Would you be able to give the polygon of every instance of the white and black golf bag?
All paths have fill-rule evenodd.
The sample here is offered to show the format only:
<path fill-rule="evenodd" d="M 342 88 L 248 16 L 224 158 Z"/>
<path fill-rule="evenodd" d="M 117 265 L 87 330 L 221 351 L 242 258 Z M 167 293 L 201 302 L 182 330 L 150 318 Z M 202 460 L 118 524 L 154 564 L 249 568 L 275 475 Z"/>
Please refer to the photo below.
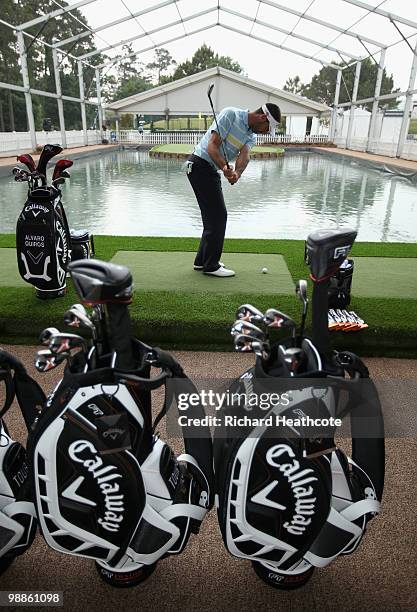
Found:
<path fill-rule="evenodd" d="M 166 384 L 178 384 L 182 391 L 194 388 L 180 366 L 170 355 L 159 349 L 151 349 L 134 339 L 133 350 L 135 360 L 140 366 L 134 371 L 125 371 L 112 367 L 105 367 L 78 374 L 72 373 L 67 369 L 63 379 L 47 402 L 28 441 L 28 452 L 33 468 L 33 487 L 40 528 L 47 543 L 59 552 L 88 557 L 95 561 L 100 577 L 114 586 L 132 586 L 147 578 L 161 558 L 182 552 L 191 533 L 197 533 L 202 520 L 212 504 L 213 489 L 211 438 L 207 430 L 205 439 L 192 438 L 184 429 L 185 454 L 176 457 L 171 449 L 156 433 L 156 426 L 171 404 L 170 397 L 166 397 L 164 407 L 153 423 L 151 413 L 151 394 L 153 390 Z M 163 371 L 156 377 L 149 379 L 150 363 Z M 204 416 L 203 408 L 195 407 L 195 416 Z"/>
<path fill-rule="evenodd" d="M 20 443 L 13 440 L 4 421 L 4 416 L 9 409 L 16 395 L 21 406 L 25 405 L 24 412 L 28 417 L 30 422 L 34 421 L 45 400 L 45 396 L 40 388 L 27 374 L 22 364 L 16 358 L 0 348 L 0 385 L 2 389 L 1 397 L 3 406 L 0 412 L 0 574 L 6 570 L 16 557 L 25 552 L 31 545 L 35 536 L 37 524 L 35 507 L 32 500 L 30 472 L 25 449 Z"/>
<path fill-rule="evenodd" d="M 328 343 L 327 314 L 328 280 L 346 256 L 356 236 L 355 232 L 329 231 L 310 235 L 308 244 L 313 283 L 313 339 L 297 338 L 302 355 L 299 370 L 288 370 L 285 347 L 293 347 L 293 339 L 273 345 L 269 358 L 257 357 L 255 366 L 243 374 L 229 389 L 239 401 L 227 409 L 224 416 L 239 417 L 247 415 L 251 423 L 244 428 L 217 427 L 214 438 L 215 489 L 219 523 L 226 548 L 234 556 L 251 560 L 258 576 L 273 587 L 287 589 L 303 586 L 310 578 L 315 568 L 325 567 L 340 555 L 353 552 L 359 544 L 369 521 L 379 512 L 384 480 L 384 430 L 382 412 L 377 392 L 362 361 L 351 353 L 330 351 Z M 309 425 L 310 420 L 340 418 L 350 414 L 352 453 L 351 459 L 338 447 L 334 439 L 337 432 L 334 425 L 321 431 Z M 262 409 L 255 400 L 242 406 L 240 397 L 270 398 L 272 393 L 286 399 Z"/>
<path fill-rule="evenodd" d="M 64 295 L 66 287 L 66 276 L 68 265 L 70 261 L 70 234 L 67 220 L 61 199 L 61 193 L 57 188 L 44 186 L 31 190 L 17 221 L 16 234 L 16 246 L 18 266 L 21 277 L 27 282 L 35 286 L 37 297 L 44 299 L 55 298 Z"/>

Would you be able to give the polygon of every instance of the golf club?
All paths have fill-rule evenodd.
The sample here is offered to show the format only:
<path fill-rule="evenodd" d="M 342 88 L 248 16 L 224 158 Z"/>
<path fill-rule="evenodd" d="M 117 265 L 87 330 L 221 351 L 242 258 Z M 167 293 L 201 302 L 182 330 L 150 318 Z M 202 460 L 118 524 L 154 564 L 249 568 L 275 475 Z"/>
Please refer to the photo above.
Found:
<path fill-rule="evenodd" d="M 242 334 L 249 335 L 261 341 L 265 341 L 265 332 L 255 325 L 250 322 L 241 320 L 236 320 L 231 329 L 231 335 L 234 336 Z"/>
<path fill-rule="evenodd" d="M 252 322 L 253 323 L 260 323 L 264 321 L 264 314 L 257 308 L 250 304 L 245 304 L 240 306 L 236 312 L 236 319 L 239 319 Z"/>
<path fill-rule="evenodd" d="M 44 147 L 40 156 L 36 170 L 38 173 L 42 175 L 42 184 L 46 186 L 46 171 L 48 162 L 55 156 L 60 153 L 61 153 L 63 149 L 60 145 L 47 144 Z"/>
<path fill-rule="evenodd" d="M 26 165 L 30 172 L 32 173 L 36 171 L 36 167 L 35 162 L 31 155 L 29 154 L 23 154 L 18 156 L 17 157 L 17 161 Z"/>
<path fill-rule="evenodd" d="M 301 340 L 304 336 L 305 325 L 308 308 L 307 285 L 307 280 L 302 279 L 296 282 L 296 296 L 302 301 L 303 305 L 302 320 L 301 322 L 300 333 Z"/>
<path fill-rule="evenodd" d="M 52 335 L 49 341 L 48 347 L 53 354 L 60 354 L 65 352 L 72 351 L 71 352 L 77 349 L 87 352 L 87 345 L 85 339 L 80 336 L 76 334 L 66 333 L 58 333 Z"/>
<path fill-rule="evenodd" d="M 271 328 L 288 328 L 295 329 L 295 323 L 289 316 L 282 312 L 276 309 L 270 308 L 265 312 L 264 319 L 267 326 Z"/>
<path fill-rule="evenodd" d="M 39 337 L 39 342 L 43 345 L 48 346 L 49 342 L 52 337 L 53 336 L 60 333 L 58 329 L 54 327 L 48 327 L 42 331 Z"/>
<path fill-rule="evenodd" d="M 228 158 L 226 152 L 223 140 L 221 137 L 220 130 L 218 124 L 217 117 L 214 108 L 213 103 L 211 98 L 211 94 L 214 88 L 214 83 L 211 83 L 208 88 L 207 93 L 210 103 L 214 118 L 219 136 L 221 139 L 221 143 L 223 155 L 226 161 L 227 168 L 229 169 L 230 167 Z"/>
<path fill-rule="evenodd" d="M 62 173 L 73 165 L 73 161 L 71 160 L 65 159 L 61 159 L 56 162 L 56 164 L 54 168 L 52 179 L 53 181 L 58 178 L 62 176 Z"/>
<path fill-rule="evenodd" d="M 53 353 L 48 349 L 44 349 L 38 351 L 36 355 L 34 363 L 36 370 L 43 373 L 55 368 L 65 361 L 69 359 L 71 355 L 63 353 L 59 355 Z"/>
<path fill-rule="evenodd" d="M 234 337 L 234 344 L 236 352 L 254 352 L 256 356 L 263 359 L 267 359 L 270 350 L 269 343 L 260 341 L 258 338 L 247 334 L 239 334 Z"/>

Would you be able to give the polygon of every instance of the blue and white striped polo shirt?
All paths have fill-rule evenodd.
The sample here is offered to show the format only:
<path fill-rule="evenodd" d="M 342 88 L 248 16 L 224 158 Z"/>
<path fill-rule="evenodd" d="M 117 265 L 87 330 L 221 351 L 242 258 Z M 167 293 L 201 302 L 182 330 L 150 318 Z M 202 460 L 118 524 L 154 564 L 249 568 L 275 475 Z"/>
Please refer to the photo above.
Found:
<path fill-rule="evenodd" d="M 218 171 L 218 168 L 210 156 L 207 149 L 211 135 L 213 131 L 220 132 L 219 134 L 223 141 L 227 156 L 230 161 L 234 160 L 238 155 L 245 144 L 249 149 L 256 143 L 256 135 L 251 129 L 248 124 L 248 110 L 244 110 L 232 107 L 227 107 L 222 110 L 217 118 L 219 131 L 214 120 L 211 125 L 199 143 L 194 150 L 194 154 L 202 158 L 207 161 Z M 222 146 L 219 151 L 222 153 Z"/>

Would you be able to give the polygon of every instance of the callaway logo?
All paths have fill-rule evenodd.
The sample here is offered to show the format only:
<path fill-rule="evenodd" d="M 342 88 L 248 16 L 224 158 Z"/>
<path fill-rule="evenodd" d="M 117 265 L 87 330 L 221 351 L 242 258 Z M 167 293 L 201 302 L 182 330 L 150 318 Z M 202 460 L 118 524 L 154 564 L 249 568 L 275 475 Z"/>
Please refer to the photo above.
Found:
<path fill-rule="evenodd" d="M 120 524 L 124 518 L 124 496 L 120 491 L 119 483 L 113 481 L 122 478 L 122 475 L 116 471 L 117 467 L 111 464 L 104 466 L 103 460 L 98 456 L 98 452 L 92 443 L 86 440 L 77 440 L 70 445 L 68 449 L 68 453 L 70 457 L 74 462 L 81 463 L 96 481 L 104 498 L 104 504 L 106 509 L 103 518 L 99 518 L 97 522 L 105 529 L 112 532 L 119 532 Z M 76 490 L 85 479 L 81 476 L 74 482 L 63 492 L 63 496 L 72 499 L 79 501 L 84 500 L 84 504 L 96 506 L 95 502 L 82 498 L 76 494 Z"/>
<path fill-rule="evenodd" d="M 40 261 L 44 255 L 44 254 L 42 251 L 35 256 L 35 255 L 28 250 L 27 253 L 35 265 L 37 265 Z"/>
<path fill-rule="evenodd" d="M 350 249 L 350 245 L 345 245 L 347 246 L 343 246 L 335 248 L 333 257 L 335 260 L 338 259 L 343 256 L 345 258 L 346 258 L 348 254 Z"/>
<path fill-rule="evenodd" d="M 87 405 L 90 410 L 92 410 L 94 415 L 97 416 L 103 416 L 104 414 L 102 410 L 95 404 L 94 403 L 90 403 Z M 79 321 L 78 322 L 79 324 Z"/>
<path fill-rule="evenodd" d="M 26 212 L 28 212 L 32 211 L 33 215 L 36 217 L 40 212 L 44 212 L 45 214 L 49 212 L 49 209 L 39 204 L 31 204 L 27 206 L 26 206 L 24 210 Z"/>
<path fill-rule="evenodd" d="M 270 466 L 277 467 L 287 480 L 292 490 L 295 506 L 295 512 L 290 522 L 286 522 L 282 525 L 288 532 L 294 535 L 302 535 L 307 527 L 311 522 L 310 516 L 314 514 L 316 497 L 312 497 L 314 490 L 310 484 L 308 487 L 304 486 L 318 480 L 316 477 L 310 475 L 314 471 L 311 469 L 304 469 L 300 470 L 300 463 L 295 459 L 295 455 L 292 449 L 288 445 L 282 444 L 271 447 L 266 454 L 266 460 Z M 286 508 L 266 498 L 269 493 L 277 486 L 278 482 L 274 480 L 262 491 L 257 494 L 258 501 L 263 498 L 263 504 L 272 507 L 286 509 Z M 283 463 L 282 460 L 278 461 L 283 455 L 287 455 L 293 461 Z"/>

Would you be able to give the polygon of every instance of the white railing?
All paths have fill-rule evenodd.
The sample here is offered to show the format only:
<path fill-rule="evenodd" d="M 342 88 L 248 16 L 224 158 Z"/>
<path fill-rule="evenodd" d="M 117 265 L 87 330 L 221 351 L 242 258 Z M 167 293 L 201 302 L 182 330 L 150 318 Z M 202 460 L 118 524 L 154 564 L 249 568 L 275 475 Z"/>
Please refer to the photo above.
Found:
<path fill-rule="evenodd" d="M 14 154 L 20 152 L 28 152 L 32 151 L 32 144 L 29 132 L 4 132 L 0 134 L 0 155 Z M 62 144 L 61 131 L 38 131 L 36 134 L 37 145 L 42 146 L 46 144 Z M 82 130 L 66 130 L 67 148 L 71 148 L 84 146 L 84 136 Z M 99 132 L 95 130 L 87 130 L 88 144 L 91 145 L 99 144 L 101 141 Z"/>
<path fill-rule="evenodd" d="M 196 145 L 203 136 L 205 132 L 153 132 L 155 133 L 145 132 L 141 133 L 136 130 L 121 130 L 118 132 L 110 132 L 110 142 L 115 138 L 115 142 L 122 144 L 141 145 L 147 145 L 152 146 L 160 144 L 187 144 Z M 279 135 L 275 136 L 267 135 L 257 135 L 257 144 L 266 144 L 270 143 L 279 144 L 301 143 L 310 144 L 329 143 L 328 136 L 324 135 L 313 135 L 309 136 L 303 135 Z"/>
<path fill-rule="evenodd" d="M 378 155 L 395 158 L 397 154 L 398 143 L 394 140 L 390 141 L 383 141 L 376 139 L 370 141 L 369 145 L 367 147 L 368 139 L 365 137 L 360 138 L 356 137 L 352 138 L 349 150 L 364 152 L 369 152 Z M 407 140 L 404 146 L 401 158 L 406 160 L 417 161 L 417 142 L 411 140 Z M 346 148 L 346 138 L 335 138 L 334 141 L 338 148 Z"/>

